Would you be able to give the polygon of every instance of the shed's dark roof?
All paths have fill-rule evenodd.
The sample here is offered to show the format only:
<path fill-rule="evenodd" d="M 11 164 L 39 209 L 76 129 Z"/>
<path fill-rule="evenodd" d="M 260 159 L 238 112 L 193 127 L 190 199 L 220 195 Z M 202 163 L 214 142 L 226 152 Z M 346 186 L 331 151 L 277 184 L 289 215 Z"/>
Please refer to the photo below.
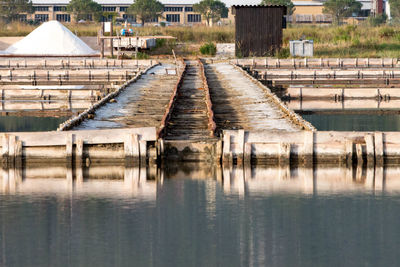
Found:
<path fill-rule="evenodd" d="M 233 5 L 232 8 L 232 14 L 235 15 L 236 15 L 236 9 L 247 8 L 251 8 L 255 9 L 262 8 L 284 8 L 285 11 L 284 11 L 286 14 L 287 6 L 283 5 Z"/>
<path fill-rule="evenodd" d="M 252 8 L 267 7 L 286 7 L 286 5 L 234 5 L 231 7 L 237 8 L 248 7 Z"/>

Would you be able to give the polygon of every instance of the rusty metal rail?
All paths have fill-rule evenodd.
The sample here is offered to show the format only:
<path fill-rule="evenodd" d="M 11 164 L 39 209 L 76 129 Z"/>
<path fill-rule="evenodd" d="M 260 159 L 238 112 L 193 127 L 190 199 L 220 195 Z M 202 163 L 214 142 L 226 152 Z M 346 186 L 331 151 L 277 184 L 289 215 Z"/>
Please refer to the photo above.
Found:
<path fill-rule="evenodd" d="M 11 69 L 15 70 L 20 69 L 31 69 L 40 70 L 53 69 L 51 70 L 60 69 L 129 69 L 138 69 L 143 70 L 150 66 L 158 63 L 158 61 L 152 60 L 129 60 L 107 59 L 73 59 L 75 58 L 59 59 L 54 58 L 38 59 L 29 58 L 19 59 L 15 58 L 11 59 L 0 59 L 0 69 Z"/>
<path fill-rule="evenodd" d="M 258 58 L 254 58 L 250 59 L 239 59 L 231 60 L 231 63 L 238 65 L 251 70 L 280 69 L 308 69 L 312 68 L 319 69 L 374 69 L 372 68 L 380 69 L 384 68 L 388 69 L 397 68 L 400 66 L 400 61 L 396 58 L 319 58 L 289 59 Z"/>
<path fill-rule="evenodd" d="M 309 80 L 330 79 L 336 80 L 357 79 L 400 79 L 400 72 L 392 70 L 373 70 L 375 71 L 367 70 L 357 70 L 359 71 L 351 70 L 316 70 L 311 69 L 307 70 L 293 70 L 289 71 L 279 70 L 275 70 L 259 71 L 253 70 L 252 73 L 257 79 L 266 80 L 277 80 L 281 79 L 286 80 L 311 79 Z"/>
<path fill-rule="evenodd" d="M 186 72 L 186 64 L 182 59 L 183 68 L 182 72 L 176 72 L 180 75 L 179 76 L 178 80 L 172 92 L 170 100 L 166 109 L 159 128 L 157 132 L 157 138 L 162 138 L 165 133 L 166 126 L 168 122 L 170 119 L 177 95 L 178 88 L 180 87 L 183 81 L 183 78 Z M 178 65 L 177 68 L 178 70 Z"/>
<path fill-rule="evenodd" d="M 214 113 L 212 107 L 212 103 L 210 95 L 210 91 L 205 73 L 204 65 L 203 64 L 201 60 L 199 58 L 199 63 L 201 71 L 201 76 L 203 81 L 204 91 L 205 89 L 206 102 L 208 118 L 208 128 L 210 132 L 210 136 L 213 137 L 214 137 L 215 132 L 216 128 L 216 124 L 214 118 Z"/>
<path fill-rule="evenodd" d="M 117 73 L 114 71 L 105 71 L 102 73 L 94 73 L 90 70 L 86 73 L 82 73 L 82 71 L 65 71 L 65 73 L 53 73 L 49 71 L 39 74 L 35 71 L 29 74 L 27 74 L 15 71 L 9 70 L 6 75 L 0 73 L 0 85 L 10 85 L 14 84 L 23 85 L 47 85 L 56 84 L 60 85 L 91 84 L 99 84 L 107 82 L 120 82 L 129 80 L 136 76 L 138 72 L 136 71 L 117 71 Z"/>

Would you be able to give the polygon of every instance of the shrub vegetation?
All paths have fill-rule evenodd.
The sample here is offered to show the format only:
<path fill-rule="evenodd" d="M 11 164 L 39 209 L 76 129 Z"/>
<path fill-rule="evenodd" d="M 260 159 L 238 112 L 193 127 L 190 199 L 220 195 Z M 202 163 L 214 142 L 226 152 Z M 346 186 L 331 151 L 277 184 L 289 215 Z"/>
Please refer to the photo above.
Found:
<path fill-rule="evenodd" d="M 335 26 L 292 26 L 284 30 L 282 51 L 276 56 L 283 57 L 288 56 L 289 40 L 308 39 L 314 40 L 314 57 L 400 57 L 400 26 L 388 25 L 371 26 L 367 21 L 365 24 L 355 26 L 351 25 Z M 156 51 L 168 53 L 177 45 L 184 45 L 194 53 L 199 52 L 199 46 L 195 44 L 220 43 L 233 43 L 235 35 L 234 26 L 208 27 L 204 26 L 182 27 L 149 27 L 148 26 L 133 29 L 140 35 L 168 35 L 176 37 L 177 40 L 160 43 L 159 42 Z M 0 24 L 0 36 L 25 36 L 38 26 L 14 22 L 7 24 Z M 66 24 L 67 27 L 79 36 L 96 36 L 97 32 L 99 28 L 99 24 Z M 115 31 L 119 30 L 120 26 L 115 28 Z"/>

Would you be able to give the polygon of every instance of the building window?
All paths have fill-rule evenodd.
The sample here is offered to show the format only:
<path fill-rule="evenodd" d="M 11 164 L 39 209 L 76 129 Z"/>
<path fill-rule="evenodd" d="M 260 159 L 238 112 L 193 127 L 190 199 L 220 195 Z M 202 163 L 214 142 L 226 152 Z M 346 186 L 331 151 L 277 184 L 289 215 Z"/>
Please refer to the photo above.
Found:
<path fill-rule="evenodd" d="M 109 6 L 103 6 L 102 9 L 104 12 L 115 12 L 116 11 L 116 7 L 114 6 L 115 7 Z"/>
<path fill-rule="evenodd" d="M 22 22 L 26 22 L 27 20 L 27 15 L 25 14 L 19 14 L 18 16 L 18 20 Z"/>
<path fill-rule="evenodd" d="M 56 20 L 62 22 L 69 22 L 71 21 L 70 14 L 57 14 L 56 16 Z"/>
<path fill-rule="evenodd" d="M 49 7 L 47 6 L 35 6 L 34 9 L 36 12 L 39 11 L 48 11 L 49 9 Z"/>
<path fill-rule="evenodd" d="M 128 8 L 129 7 L 121 7 L 119 8 L 120 12 L 126 12 Z"/>
<path fill-rule="evenodd" d="M 166 20 L 169 22 L 180 22 L 180 14 L 167 14 L 166 16 Z"/>
<path fill-rule="evenodd" d="M 199 14 L 188 14 L 188 18 L 187 16 L 188 20 L 186 20 L 190 23 L 199 22 L 201 22 L 201 15 Z"/>
<path fill-rule="evenodd" d="M 122 16 L 123 20 L 125 20 L 129 22 L 136 22 L 136 17 L 133 15 L 123 14 Z"/>
<path fill-rule="evenodd" d="M 144 21 L 150 23 L 154 22 L 158 22 L 158 17 L 155 17 L 155 18 Z"/>
<path fill-rule="evenodd" d="M 47 14 L 35 14 L 35 21 L 44 22 L 48 21 L 49 19 L 49 15 Z"/>
<path fill-rule="evenodd" d="M 113 21 L 113 15 L 109 15 L 107 16 L 102 16 L 101 21 L 104 22 L 109 22 Z"/>
<path fill-rule="evenodd" d="M 185 11 L 188 12 L 192 12 L 193 11 L 193 7 L 185 7 Z"/>
<path fill-rule="evenodd" d="M 57 12 L 58 11 L 66 11 L 66 6 L 54 6 L 53 9 L 53 11 Z"/>
<path fill-rule="evenodd" d="M 295 20 L 296 18 L 296 23 L 312 23 L 313 21 L 313 15 L 311 14 L 296 14 Z"/>
<path fill-rule="evenodd" d="M 164 7 L 164 11 L 167 12 L 181 12 L 183 11 L 183 7 Z"/>

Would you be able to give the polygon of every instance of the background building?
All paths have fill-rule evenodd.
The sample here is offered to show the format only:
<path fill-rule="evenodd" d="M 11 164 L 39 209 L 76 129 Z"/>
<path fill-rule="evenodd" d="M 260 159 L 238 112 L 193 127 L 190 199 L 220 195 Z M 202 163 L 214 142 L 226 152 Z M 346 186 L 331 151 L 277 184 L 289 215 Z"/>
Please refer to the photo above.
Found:
<path fill-rule="evenodd" d="M 61 22 L 71 22 L 72 16 L 65 10 L 69 2 L 68 0 L 32 0 L 35 11 L 33 14 L 21 15 L 21 20 L 32 20 L 42 22 L 52 20 L 57 20 Z M 193 11 L 193 4 L 197 2 L 186 4 L 178 4 L 168 3 L 168 1 L 161 1 L 164 5 L 163 18 L 155 18 L 149 23 L 156 23 L 160 21 L 165 21 L 174 24 L 197 24 L 203 22 L 200 14 Z M 104 12 L 106 12 L 107 16 L 102 18 L 105 21 L 111 20 L 114 15 L 116 19 L 122 21 L 127 20 L 130 22 L 136 22 L 136 18 L 133 16 L 125 14 L 127 9 L 133 2 L 133 0 L 96 0 L 100 5 L 101 3 Z"/>
<path fill-rule="evenodd" d="M 155 18 L 148 23 L 156 23 L 160 21 L 165 21 L 171 24 L 182 25 L 191 25 L 205 23 L 200 14 L 193 11 L 193 4 L 197 3 L 201 0 L 161 0 L 165 7 L 162 18 Z M 57 20 L 61 22 L 70 22 L 74 18 L 65 10 L 70 0 L 32 0 L 35 11 L 33 14 L 21 15 L 21 20 L 32 20 L 41 22 L 51 20 Z M 312 24 L 327 24 L 332 23 L 332 17 L 322 13 L 324 0 L 294 0 L 295 10 L 292 16 L 287 16 L 287 21 L 293 23 Z M 106 15 L 103 19 L 105 21 L 111 20 L 113 16 L 120 21 L 125 21 L 136 22 L 136 18 L 126 14 L 126 10 L 133 2 L 133 0 L 95 0 L 101 5 Z M 354 14 L 354 18 L 359 21 L 366 19 L 370 15 L 380 14 L 389 12 L 388 0 L 358 0 L 362 5 L 362 11 L 358 14 Z M 226 24 L 233 23 L 232 11 L 230 7 L 234 5 L 258 5 L 262 0 L 221 0 L 230 8 L 229 17 L 221 20 Z"/>
<path fill-rule="evenodd" d="M 295 10 L 292 16 L 288 16 L 288 21 L 294 23 L 312 23 L 321 24 L 332 23 L 332 17 L 322 12 L 325 0 L 294 0 L 293 3 L 295 7 Z M 353 18 L 357 21 L 365 20 L 368 16 L 372 15 L 376 15 L 380 14 L 385 13 L 385 5 L 384 0 L 358 0 L 362 5 L 361 12 L 357 14 L 353 14 Z"/>

